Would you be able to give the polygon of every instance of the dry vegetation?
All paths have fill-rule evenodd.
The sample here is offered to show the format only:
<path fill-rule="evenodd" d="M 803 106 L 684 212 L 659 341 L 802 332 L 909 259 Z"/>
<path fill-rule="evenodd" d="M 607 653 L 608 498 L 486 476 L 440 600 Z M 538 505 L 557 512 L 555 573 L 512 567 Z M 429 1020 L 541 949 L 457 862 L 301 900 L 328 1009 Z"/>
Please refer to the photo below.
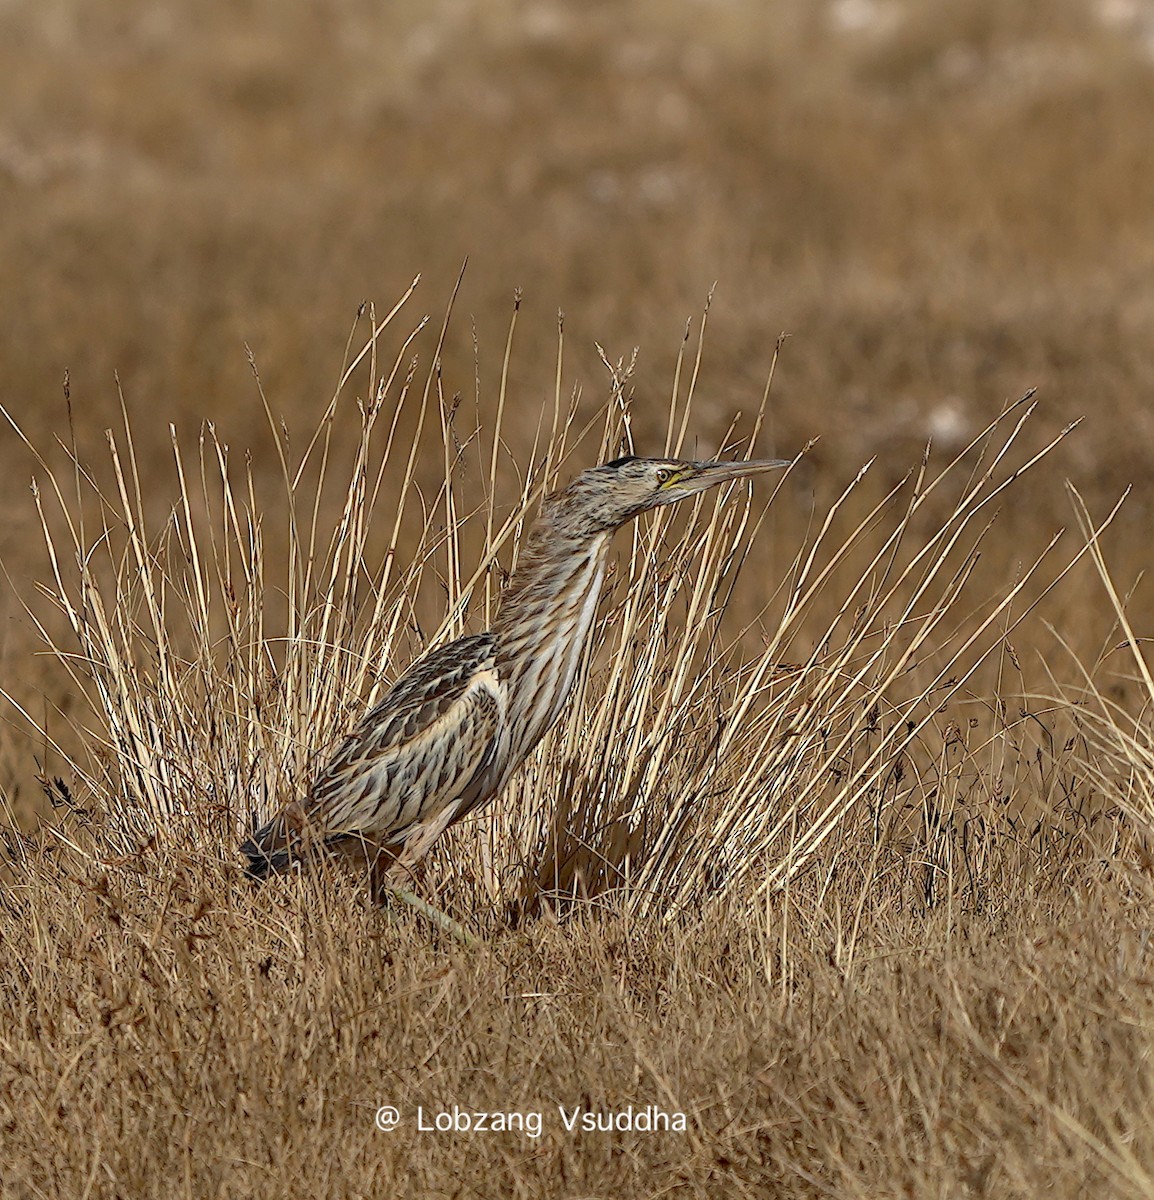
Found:
<path fill-rule="evenodd" d="M 1154 862 L 1154 676 L 1145 660 L 1154 298 L 1153 16 L 1139 3 L 620 3 L 326 3 L 171 6 L 44 0 L 0 7 L 0 314 L 5 600 L 4 874 L 0 889 L 0 1190 L 6 1196 L 1147 1196 L 1154 1193 Z M 294 790 L 355 714 L 430 641 L 485 627 L 541 490 L 616 450 L 793 454 L 820 437 L 778 484 L 711 496 L 624 533 L 578 702 L 500 803 L 436 847 L 420 887 L 480 938 L 464 949 L 411 913 L 371 911 L 356 878 L 338 868 L 248 885 L 233 850 L 243 828 Z M 453 1108 L 543 1113 L 543 1134 L 418 1132 L 415 1115 Z M 557 1107 L 684 1111 L 686 1132 L 566 1131 Z M 379 1105 L 397 1105 L 400 1129 L 374 1127 Z"/>

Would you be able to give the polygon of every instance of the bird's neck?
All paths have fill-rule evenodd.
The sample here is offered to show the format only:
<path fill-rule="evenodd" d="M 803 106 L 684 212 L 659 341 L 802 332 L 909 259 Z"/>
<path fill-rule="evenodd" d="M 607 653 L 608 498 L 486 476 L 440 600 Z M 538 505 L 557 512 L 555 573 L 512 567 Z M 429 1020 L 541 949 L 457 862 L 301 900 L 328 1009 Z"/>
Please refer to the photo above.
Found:
<path fill-rule="evenodd" d="M 497 670 L 507 688 L 508 717 L 517 743 L 513 757 L 522 758 L 555 722 L 571 690 L 592 625 L 605 571 L 611 531 L 577 537 L 564 531 L 546 517 L 534 527 L 503 600 L 494 628 L 497 639 Z"/>

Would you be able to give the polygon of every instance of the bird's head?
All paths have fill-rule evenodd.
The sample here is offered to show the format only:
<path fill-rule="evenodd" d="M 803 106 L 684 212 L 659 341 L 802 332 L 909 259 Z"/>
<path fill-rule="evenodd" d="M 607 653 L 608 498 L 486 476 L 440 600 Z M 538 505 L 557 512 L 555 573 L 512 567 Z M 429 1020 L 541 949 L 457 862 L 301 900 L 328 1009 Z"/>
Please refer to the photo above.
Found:
<path fill-rule="evenodd" d="M 591 533 L 612 530 L 649 509 L 676 502 L 712 487 L 790 465 L 790 460 L 697 461 L 629 456 L 586 470 L 554 499 L 554 520 L 561 519 L 578 531 Z"/>

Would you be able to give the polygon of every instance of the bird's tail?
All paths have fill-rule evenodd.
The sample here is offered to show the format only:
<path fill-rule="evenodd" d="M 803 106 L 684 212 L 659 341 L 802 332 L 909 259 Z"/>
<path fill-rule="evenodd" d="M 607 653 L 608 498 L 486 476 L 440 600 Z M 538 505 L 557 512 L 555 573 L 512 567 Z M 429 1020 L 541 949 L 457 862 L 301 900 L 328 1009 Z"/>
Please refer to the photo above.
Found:
<path fill-rule="evenodd" d="M 300 838 L 282 813 L 254 832 L 253 836 L 238 848 L 247 858 L 246 874 L 257 880 L 263 880 L 271 874 L 285 872 L 294 861 L 300 860 L 301 852 Z"/>

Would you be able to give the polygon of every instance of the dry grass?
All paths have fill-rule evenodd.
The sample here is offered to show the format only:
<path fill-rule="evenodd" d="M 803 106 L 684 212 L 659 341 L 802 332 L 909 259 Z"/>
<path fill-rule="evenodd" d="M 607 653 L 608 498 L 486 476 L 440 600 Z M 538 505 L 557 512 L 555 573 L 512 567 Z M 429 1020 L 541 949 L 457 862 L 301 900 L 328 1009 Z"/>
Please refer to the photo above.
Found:
<path fill-rule="evenodd" d="M 119 869 L 66 879 L 41 870 L 6 902 L 13 957 L 5 999 L 5 1040 L 16 1049 L 5 1074 L 6 1192 L 13 1195 L 149 1194 L 548 1195 L 921 1195 L 1149 1194 L 1149 947 L 1142 912 L 1152 897 L 1113 875 L 1066 873 L 1078 885 L 1058 909 L 1017 902 L 1014 913 L 956 921 L 880 899 L 868 911 L 869 946 L 849 967 L 840 962 L 829 916 L 844 891 L 759 921 L 743 917 L 658 933 L 627 918 L 584 913 L 569 924 L 506 933 L 475 954 L 444 946 L 430 954 L 426 929 L 383 925 L 348 888 L 313 888 L 296 903 L 271 904 L 224 873 L 170 858 L 163 882 Z M 689 1114 L 687 1134 L 565 1133 L 557 1105 L 607 1110 L 651 1104 Z M 415 1112 L 451 1110 L 454 1103 L 469 1110 L 543 1112 L 544 1136 L 416 1133 Z M 375 1131 L 372 1114 L 382 1102 L 397 1105 L 406 1124 L 390 1134 Z"/>
<path fill-rule="evenodd" d="M 6 1195 L 822 1196 L 1146 1196 L 1154 1192 L 1150 929 L 1154 762 L 1146 618 L 1150 456 L 1151 72 L 1144 14 L 1077 3 L 854 4 L 598 4 L 577 19 L 550 4 L 203 6 L 190 13 L 50 0 L 0 11 L 3 409 L 8 413 L 0 552 L 14 585 L 1 657 L 11 725 L 0 742 L 7 811 L 0 936 L 9 968 L 0 991 L 0 1190 Z M 414 914 L 370 911 L 358 880 L 337 867 L 249 887 L 233 852 L 242 828 L 295 791 L 352 717 L 429 642 L 487 625 L 540 491 L 619 447 L 791 454 L 821 436 L 778 485 L 712 496 L 618 535 L 615 569 L 578 701 L 500 802 L 436 847 L 421 887 L 479 934 L 479 947 L 457 948 Z M 566 1132 L 558 1107 L 684 1111 L 686 1132 Z M 415 1113 L 452 1109 L 542 1112 L 543 1134 L 418 1132 Z M 346 325 L 362 296 L 396 293 L 401 304 Z M 707 323 L 677 324 L 721 278 Z M 440 314 L 466 252 L 472 259 L 447 321 Z M 396 1104 L 402 1127 L 376 1130 L 379 1105 Z M 507 293 L 527 286 L 509 324 Z"/>
<path fill-rule="evenodd" d="M 1095 713 L 1038 704 L 1003 687 L 985 694 L 1033 608 L 1097 547 L 1110 515 L 1061 559 L 1054 539 L 994 595 L 975 594 L 972 577 L 997 504 L 1055 451 L 1056 440 L 1028 448 L 1032 399 L 1019 400 L 943 467 L 928 457 L 877 506 L 859 503 L 860 472 L 794 548 L 752 626 L 729 610 L 773 506 L 748 494 L 707 498 L 679 521 L 663 514 L 637 528 L 620 561 L 577 702 L 500 803 L 444 840 L 431 857 L 426 887 L 484 939 L 468 956 L 449 954 L 414 915 L 400 926 L 371 911 L 340 868 L 277 879 L 256 891 L 241 877 L 234 848 L 249 823 L 304 787 L 320 755 L 410 654 L 403 647 L 431 590 L 445 615 L 432 641 L 487 620 L 529 509 L 583 444 L 560 370 L 536 457 L 511 504 L 499 502 L 501 438 L 461 426 L 432 353 L 420 374 L 420 329 L 396 333 L 404 303 L 371 328 L 315 434 L 300 444 L 272 423 L 284 490 L 269 513 L 209 427 L 191 457 L 175 438 L 170 500 L 142 495 L 131 427 L 110 438 L 107 474 L 65 445 L 40 461 L 35 493 L 52 570 L 30 612 L 84 707 L 54 746 L 66 778 L 52 785 L 64 820 L 37 840 L 11 833 L 8 941 L 23 967 L 5 994 L 16 1067 L 34 1045 L 64 1057 L 44 1073 L 15 1071 L 8 1128 L 23 1184 L 60 1193 L 92 1186 L 145 1195 L 179 1170 L 186 1192 L 377 1191 L 423 1170 L 414 1195 L 476 1189 L 531 1194 L 550 1177 L 618 1187 L 640 1167 L 685 1190 L 757 1190 L 769 1177 L 802 1193 L 924 1189 L 946 1178 L 1028 1194 L 1031 1179 L 1056 1188 L 1087 1176 L 1139 1195 L 1149 1184 L 1132 1139 L 1147 1099 L 1141 1073 L 1115 1078 L 1146 1015 L 1133 995 L 1101 1007 L 1110 972 L 1145 969 L 1143 850 L 1117 804 L 1136 816 L 1100 749 L 1123 729 L 1102 697 Z M 417 1112 L 464 1109 L 542 1113 L 542 1134 L 488 1134 L 493 1157 L 415 1128 Z M 655 1106 L 685 1115 L 686 1132 L 570 1134 L 559 1110 Z M 178 1160 L 135 1163 L 130 1146 L 156 1137 L 167 1105 L 190 1120 Z M 629 438 L 628 375 L 617 370 L 598 439 L 602 458 Z M 676 453 L 691 422 L 699 346 L 673 388 L 666 445 Z M 1086 933 L 1107 918 L 1116 928 L 1068 986 L 1071 920 Z M 443 451 L 443 486 L 426 496 L 413 479 L 425 432 Z M 1075 1033 L 1091 1017 L 1110 1023 L 1110 1038 L 1062 1038 L 1059 1077 L 1049 1030 L 1055 1005 Z M 65 1160 L 36 1149 L 44 1122 L 76 1128 Z M 471 507 L 459 476 L 471 457 L 489 484 Z M 377 1132 L 372 1113 L 387 1100 L 404 1114 L 400 1131 Z M 407 566 L 396 553 L 412 505 L 418 529 Z M 279 515 L 288 552 L 270 561 L 265 538 Z M 347 455 L 333 436 L 356 413 L 361 433 Z M 406 405 L 418 405 L 415 441 L 396 439 Z M 345 1150 L 335 1159 L 316 1153 L 319 1126 Z M 739 450 L 753 450 L 771 390 Z M 379 1138 L 405 1152 L 380 1158 Z M 1029 1137 L 1013 1121 L 1033 1111 Z"/>

